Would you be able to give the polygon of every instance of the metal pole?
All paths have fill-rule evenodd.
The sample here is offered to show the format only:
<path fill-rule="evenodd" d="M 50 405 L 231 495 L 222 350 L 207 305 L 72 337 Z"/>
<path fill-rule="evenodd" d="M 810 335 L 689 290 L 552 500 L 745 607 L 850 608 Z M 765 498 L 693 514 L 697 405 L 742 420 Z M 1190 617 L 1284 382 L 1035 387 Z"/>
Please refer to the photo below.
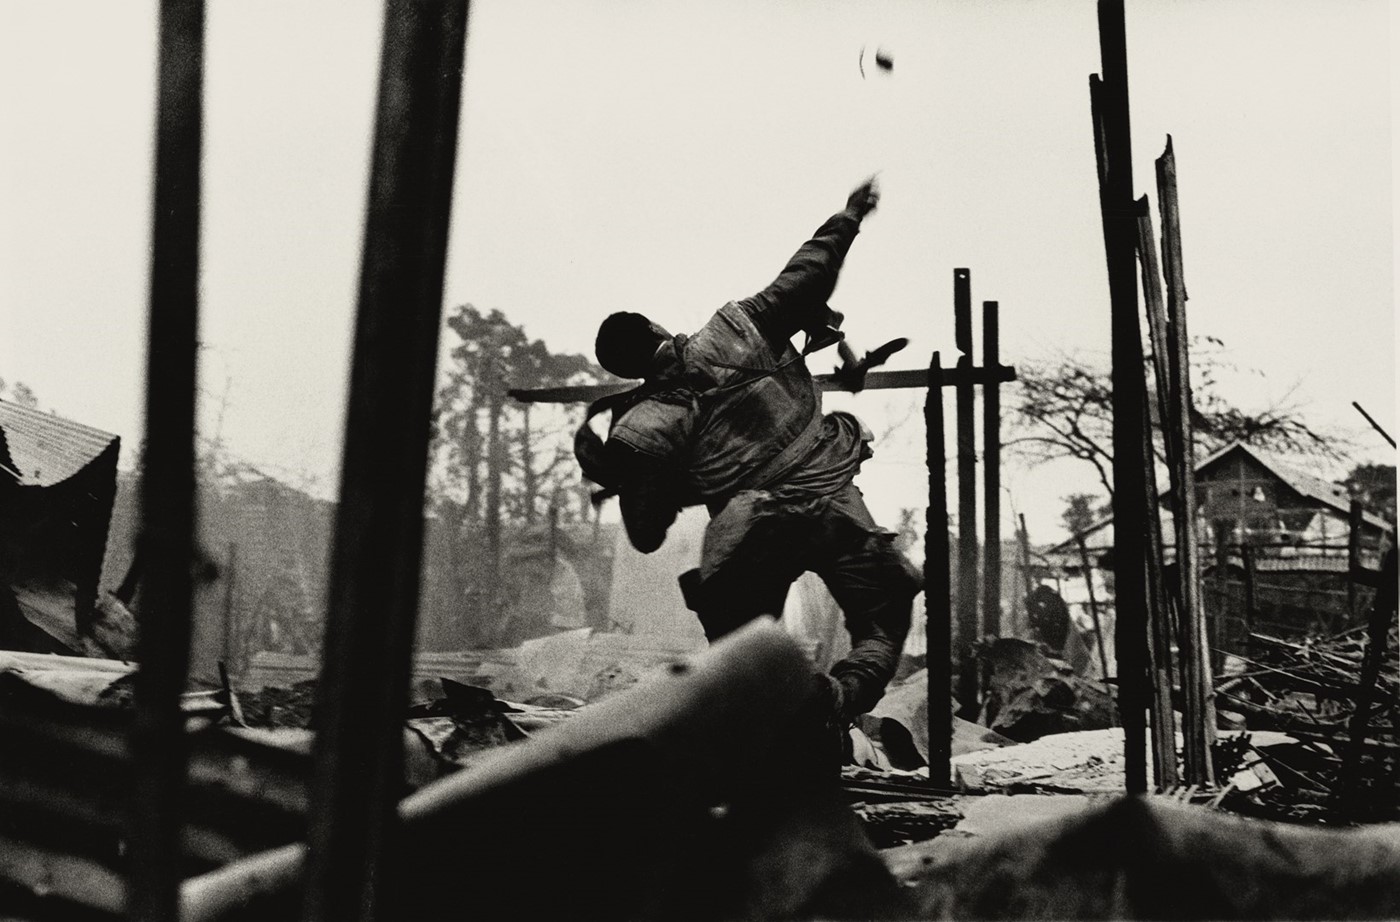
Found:
<path fill-rule="evenodd" d="M 1123 0 L 1099 0 L 1098 9 L 1103 81 L 1090 78 L 1095 127 L 1099 139 L 1101 206 L 1111 307 L 1113 387 L 1115 617 L 1120 709 L 1124 728 L 1126 789 L 1131 793 L 1147 792 L 1145 713 L 1149 701 L 1146 654 L 1146 489 L 1141 454 L 1143 442 L 1144 381 L 1135 260 L 1137 230 L 1132 195 L 1131 136 Z"/>
<path fill-rule="evenodd" d="M 974 418 L 974 393 L 970 378 L 973 344 L 971 308 L 970 271 L 960 267 L 954 271 L 955 342 L 960 354 L 956 367 L 964 374 L 955 388 L 958 491 L 958 547 L 957 618 L 960 653 L 958 699 L 963 716 L 974 716 L 979 706 L 979 684 L 973 645 L 979 636 L 978 603 L 978 547 L 976 497 L 976 442 Z"/>
<path fill-rule="evenodd" d="M 1389 443 L 1392 448 L 1396 448 L 1397 446 L 1395 439 L 1389 435 L 1359 403 L 1353 400 L 1352 405 L 1383 438 Z"/>
<path fill-rule="evenodd" d="M 1002 572 L 1000 518 L 1001 514 L 1000 449 L 1000 385 L 994 381 L 983 388 L 984 456 L 983 470 L 984 484 L 984 513 L 985 521 L 983 549 L 983 633 L 1000 636 L 1003 632 L 1001 613 L 1001 580 Z M 999 318 L 998 301 L 983 301 L 983 367 L 995 369 L 999 364 Z"/>
<path fill-rule="evenodd" d="M 951 755 L 952 715 L 949 697 L 952 689 L 952 628 L 950 555 L 946 485 L 947 471 L 942 389 L 938 385 L 942 372 L 940 354 L 935 351 L 931 361 L 925 407 L 928 502 L 926 516 L 924 576 L 926 620 L 926 663 L 928 678 L 929 779 L 933 786 L 943 788 L 951 786 Z"/>
<path fill-rule="evenodd" d="M 423 538 L 422 506 L 458 128 L 467 10 L 466 1 L 431 3 L 388 0 L 386 7 L 376 119 L 336 532 L 331 564 L 323 666 L 318 695 L 303 918 L 325 922 L 394 918 L 396 805 L 402 790 L 402 719 L 407 706 Z"/>
<path fill-rule="evenodd" d="M 195 447 L 204 37 L 205 10 L 201 0 L 162 0 L 159 16 L 159 62 L 146 404 L 146 445 L 141 489 L 142 523 L 138 555 L 143 565 L 135 713 L 129 737 L 135 767 L 127 855 L 127 915 L 136 920 L 177 920 L 182 820 L 187 751 L 180 701 L 187 680 L 193 591 L 192 565 L 196 522 Z"/>
<path fill-rule="evenodd" d="M 1170 135 L 1163 153 L 1155 162 L 1162 236 L 1162 267 L 1166 290 L 1167 313 L 1168 381 L 1174 409 L 1169 415 L 1175 430 L 1171 433 L 1179 455 L 1172 461 L 1173 487 L 1177 500 L 1174 516 L 1177 564 L 1178 640 L 1184 701 L 1195 716 L 1185 721 L 1183 768 L 1187 784 L 1210 784 L 1214 780 L 1212 747 L 1216 739 L 1214 689 L 1208 654 L 1208 643 L 1200 576 L 1201 549 L 1197 525 L 1197 504 L 1188 327 L 1175 161 Z"/>

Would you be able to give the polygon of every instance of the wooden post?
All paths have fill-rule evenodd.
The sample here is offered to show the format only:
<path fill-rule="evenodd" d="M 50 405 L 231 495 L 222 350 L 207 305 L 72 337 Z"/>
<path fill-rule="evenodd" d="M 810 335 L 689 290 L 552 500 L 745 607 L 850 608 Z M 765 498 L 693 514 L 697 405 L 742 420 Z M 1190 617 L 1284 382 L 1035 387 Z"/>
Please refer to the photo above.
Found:
<path fill-rule="evenodd" d="M 1377 684 L 1382 666 L 1390 626 L 1394 623 L 1397 611 L 1397 565 L 1396 547 L 1392 546 L 1386 554 L 1367 622 L 1368 634 L 1355 695 L 1355 708 L 1348 724 L 1348 738 L 1343 750 L 1343 761 L 1341 771 L 1341 794 L 1345 805 L 1353 806 L 1361 794 L 1361 762 Z"/>
<path fill-rule="evenodd" d="M 205 11 L 202 0 L 162 0 L 159 15 L 159 49 L 150 307 L 145 415 L 146 439 L 141 495 L 142 521 L 138 555 L 143 564 L 138 659 L 130 740 L 134 768 L 127 854 L 127 917 L 148 922 L 177 919 L 187 750 L 180 701 L 188 676 L 196 521 L 195 458 L 203 79 Z"/>
<path fill-rule="evenodd" d="M 951 787 L 951 757 L 952 717 L 950 696 L 952 688 L 952 611 L 947 497 L 946 492 L 947 469 L 942 389 L 937 385 L 942 373 L 940 353 L 935 352 L 932 357 L 925 403 L 926 455 L 928 474 L 928 501 L 925 532 L 924 589 L 926 616 L 926 663 L 928 679 L 929 780 L 934 787 Z"/>
<path fill-rule="evenodd" d="M 1358 499 L 1351 499 L 1349 509 L 1348 555 L 1348 579 L 1347 583 L 1348 603 L 1348 613 L 1353 622 L 1361 616 L 1358 587 L 1357 575 L 1362 568 L 1362 544 L 1361 540 L 1364 527 L 1364 508 Z"/>
<path fill-rule="evenodd" d="M 1029 537 L 1024 514 L 1018 514 L 1019 528 L 1017 534 L 1019 557 L 1022 581 L 1022 594 L 1021 603 L 1014 608 L 1018 615 L 1010 632 L 1012 636 L 1022 637 L 1029 626 L 1028 600 L 1035 587 L 1031 569 L 1031 558 Z"/>
<path fill-rule="evenodd" d="M 397 918 L 390 900 L 396 891 L 396 804 L 402 792 L 402 719 L 407 706 L 423 540 L 422 506 L 456 149 L 466 26 L 466 0 L 430 4 L 390 0 L 386 6 L 368 208 L 366 220 L 340 491 L 331 564 L 323 667 L 317 696 L 303 919 L 318 922 Z"/>
<path fill-rule="evenodd" d="M 1244 627 L 1242 645 L 1246 654 L 1250 654 L 1251 639 L 1254 632 L 1257 608 L 1255 555 L 1253 547 L 1245 542 L 1240 548 L 1242 557 L 1245 601 L 1244 618 Z"/>
<path fill-rule="evenodd" d="M 1001 636 L 1004 632 L 1001 610 L 1001 589 L 1002 567 L 1001 557 L 1000 452 L 1000 402 L 999 383 L 994 381 L 983 388 L 983 424 L 984 455 L 983 459 L 984 507 L 984 521 L 982 595 L 982 634 Z M 996 368 L 1000 364 L 998 301 L 983 301 L 983 367 Z"/>
<path fill-rule="evenodd" d="M 1178 639 L 1183 697 L 1191 717 L 1184 726 L 1183 766 L 1187 784 L 1213 784 L 1212 747 L 1216 738 L 1213 674 L 1208 657 L 1208 641 L 1200 578 L 1200 542 L 1197 526 L 1197 503 L 1188 328 L 1175 161 L 1170 135 L 1164 150 L 1155 163 L 1162 234 L 1162 267 L 1166 286 L 1167 308 L 1168 383 L 1173 404 L 1171 437 L 1178 456 L 1172 463 L 1172 488 L 1177 500 L 1174 515 L 1177 564 Z"/>
<path fill-rule="evenodd" d="M 1214 549 L 1218 603 L 1212 612 L 1208 613 L 1207 622 L 1207 643 L 1205 647 L 1205 656 L 1214 671 L 1218 671 L 1222 664 L 1222 647 L 1221 640 L 1224 631 L 1223 627 L 1231 609 L 1231 594 L 1229 568 L 1230 562 L 1230 544 L 1224 528 L 1218 528 L 1217 533 L 1217 542 Z M 1243 530 L 1241 526 L 1241 538 L 1243 538 Z"/>
<path fill-rule="evenodd" d="M 964 374 L 955 388 L 958 489 L 958 574 L 957 617 L 960 653 L 960 670 L 958 688 L 960 711 L 964 717 L 974 717 L 980 704 L 978 674 L 973 645 L 979 638 L 978 599 L 978 547 L 976 497 L 976 440 L 974 424 L 974 393 L 970 378 L 973 345 L 971 307 L 970 272 L 965 267 L 954 270 L 955 343 L 960 353 L 956 368 Z"/>
<path fill-rule="evenodd" d="M 1146 492 L 1142 462 L 1144 389 L 1135 264 L 1137 231 L 1132 194 L 1131 138 L 1123 0 L 1099 0 L 1098 11 L 1103 79 L 1091 78 L 1091 100 L 1099 159 L 1100 199 L 1111 307 L 1113 388 L 1115 617 L 1120 709 L 1124 729 L 1126 786 L 1129 793 L 1147 792 L 1145 713 L 1148 703 L 1145 613 L 1147 609 L 1146 560 Z"/>
<path fill-rule="evenodd" d="M 1106 653 L 1101 617 L 1093 583 L 1093 569 L 1083 534 L 1075 535 L 1087 591 L 1091 617 L 1095 628 L 1102 680 L 1107 684 L 1110 675 Z"/>
<path fill-rule="evenodd" d="M 1176 724 L 1173 700 L 1172 632 L 1169 594 L 1165 574 L 1165 554 L 1161 534 L 1160 513 L 1155 471 L 1156 453 L 1151 424 L 1143 427 L 1144 481 L 1147 493 L 1148 547 L 1148 647 L 1152 694 L 1150 712 L 1154 776 L 1157 790 L 1171 790 L 1180 782 L 1176 752 Z M 1172 433 L 1178 429 L 1169 422 L 1175 405 L 1171 400 L 1166 322 L 1150 210 L 1145 196 L 1138 200 L 1138 250 L 1143 295 L 1149 327 L 1158 411 L 1169 468 L 1173 468 L 1179 453 Z M 1151 420 L 1150 407 L 1144 404 L 1144 418 Z"/>
<path fill-rule="evenodd" d="M 230 541 L 223 575 L 224 582 L 222 656 L 222 661 L 227 668 L 231 663 L 236 634 L 235 614 L 238 544 Z"/>

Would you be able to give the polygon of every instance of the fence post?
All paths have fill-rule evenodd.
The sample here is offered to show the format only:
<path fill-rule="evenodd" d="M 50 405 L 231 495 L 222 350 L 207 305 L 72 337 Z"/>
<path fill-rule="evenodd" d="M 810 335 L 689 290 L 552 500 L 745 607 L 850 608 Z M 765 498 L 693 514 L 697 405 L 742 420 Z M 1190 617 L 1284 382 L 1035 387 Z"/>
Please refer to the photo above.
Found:
<path fill-rule="evenodd" d="M 1135 264 L 1137 230 L 1132 193 L 1131 138 L 1123 0 L 1099 0 L 1098 11 L 1103 80 L 1091 77 L 1091 99 L 1100 181 L 1100 199 L 1109 287 L 1111 297 L 1114 517 L 1115 617 L 1120 712 L 1124 730 L 1126 787 L 1129 793 L 1147 792 L 1145 713 L 1148 703 L 1146 632 L 1147 588 L 1146 565 L 1146 491 L 1142 458 L 1145 399 Z"/>
<path fill-rule="evenodd" d="M 955 388 L 958 502 L 958 538 L 957 619 L 959 642 L 959 666 L 958 699 L 962 716 L 974 718 L 980 704 L 978 670 L 973 649 L 979 637 L 978 599 L 978 536 L 976 504 L 976 440 L 974 418 L 974 387 L 972 383 L 973 349 L 971 306 L 970 271 L 965 268 L 954 269 L 955 344 L 960 353 L 957 364 L 960 375 Z"/>
<path fill-rule="evenodd" d="M 984 521 L 982 595 L 982 630 L 984 634 L 1002 635 L 1001 587 L 1002 569 L 1001 553 L 1000 456 L 1000 381 L 995 372 L 999 367 L 999 306 L 997 301 L 983 301 L 983 367 L 991 373 L 989 382 L 983 386 L 983 435 Z"/>
<path fill-rule="evenodd" d="M 926 664 L 928 679 L 928 700 L 929 778 L 932 785 L 942 788 L 951 786 L 951 740 L 953 727 L 950 695 L 952 683 L 952 626 L 950 556 L 946 483 L 947 470 L 942 388 L 942 370 L 940 354 L 936 351 L 932 357 L 925 403 L 926 453 L 928 476 L 928 504 L 926 513 L 924 577 L 926 624 Z"/>
<path fill-rule="evenodd" d="M 373 155 L 358 302 L 339 501 L 329 583 L 323 665 L 314 718 L 316 731 L 303 918 L 323 922 L 396 918 L 389 901 L 396 890 L 393 838 L 397 833 L 396 806 L 403 789 L 402 722 L 407 705 L 423 539 L 422 509 L 458 124 L 466 25 L 466 1 L 433 3 L 390 0 L 386 5 Z"/>
<path fill-rule="evenodd" d="M 135 706 L 130 742 L 135 767 L 127 855 L 128 917 L 149 922 L 178 919 L 182 818 L 187 752 L 180 701 L 188 674 L 196 519 L 195 456 L 203 74 L 205 9 L 202 0 L 162 0 L 159 15 L 159 63 L 146 405 L 146 442 L 141 489 L 142 522 L 137 555 L 142 563 Z"/>
<path fill-rule="evenodd" d="M 1174 408 L 1169 436 L 1175 444 L 1177 457 L 1172 461 L 1172 487 L 1177 498 L 1174 521 L 1177 556 L 1178 645 L 1180 649 L 1182 696 L 1191 712 L 1198 715 L 1187 720 L 1184 737 L 1183 765 L 1186 783 L 1205 784 L 1214 782 L 1212 746 L 1216 739 L 1214 691 L 1200 573 L 1201 550 L 1197 524 L 1192 384 L 1190 372 L 1188 327 L 1175 159 L 1172 140 L 1169 135 L 1162 155 L 1155 162 L 1162 236 L 1162 267 L 1166 290 L 1167 316 L 1168 382 Z"/>

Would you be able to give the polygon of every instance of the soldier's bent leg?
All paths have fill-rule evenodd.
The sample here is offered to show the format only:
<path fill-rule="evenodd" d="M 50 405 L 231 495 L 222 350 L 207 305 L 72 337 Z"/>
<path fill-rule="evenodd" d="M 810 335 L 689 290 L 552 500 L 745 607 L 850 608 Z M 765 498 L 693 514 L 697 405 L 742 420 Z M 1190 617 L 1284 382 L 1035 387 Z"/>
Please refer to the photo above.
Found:
<path fill-rule="evenodd" d="M 897 670 L 911 620 L 913 599 L 922 588 L 922 573 L 893 545 L 894 534 L 877 528 L 856 489 L 852 487 L 832 504 L 828 534 L 835 543 L 829 561 L 818 572 L 843 612 L 852 645 L 850 653 L 830 669 L 841 688 L 840 715 L 849 721 L 874 707 Z"/>

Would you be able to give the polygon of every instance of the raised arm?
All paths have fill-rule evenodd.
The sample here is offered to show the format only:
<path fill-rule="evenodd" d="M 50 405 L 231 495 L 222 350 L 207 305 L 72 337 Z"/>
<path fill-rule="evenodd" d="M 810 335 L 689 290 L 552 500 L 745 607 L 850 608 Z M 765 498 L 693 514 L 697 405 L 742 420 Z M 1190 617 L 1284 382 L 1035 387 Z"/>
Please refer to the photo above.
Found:
<path fill-rule="evenodd" d="M 777 349 L 800 330 L 809 330 L 823 326 L 828 318 L 827 302 L 833 291 L 846 255 L 866 215 L 877 207 L 879 193 L 875 178 L 871 177 L 851 192 L 844 209 L 831 216 L 796 252 L 775 280 L 761 292 L 739 303 L 752 317 Z"/>

